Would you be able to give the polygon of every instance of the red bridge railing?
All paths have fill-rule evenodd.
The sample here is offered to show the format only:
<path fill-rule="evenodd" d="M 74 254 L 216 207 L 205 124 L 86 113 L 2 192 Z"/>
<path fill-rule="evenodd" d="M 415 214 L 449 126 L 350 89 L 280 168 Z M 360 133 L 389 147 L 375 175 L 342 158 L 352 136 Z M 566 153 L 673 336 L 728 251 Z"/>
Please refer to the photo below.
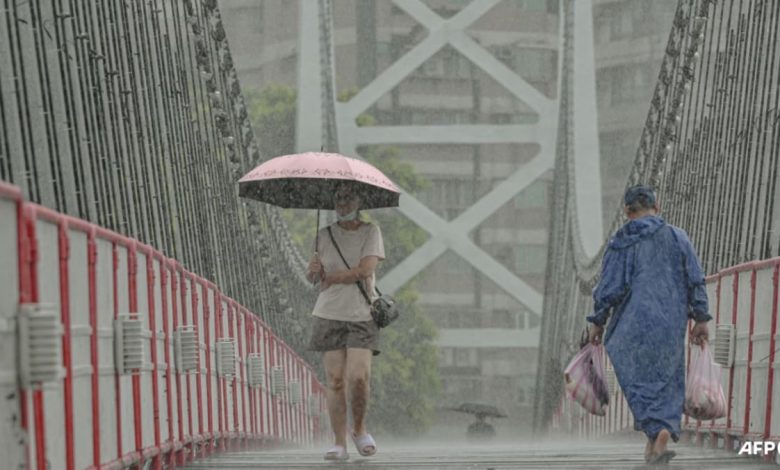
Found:
<path fill-rule="evenodd" d="M 0 182 L 0 380 L 0 392 L 4 399 L 0 408 L 0 452 L 9 468 L 120 468 L 139 463 L 151 463 L 153 468 L 172 467 L 216 452 L 279 443 L 310 444 L 321 437 L 325 392 L 311 368 L 257 316 L 220 292 L 218 287 L 150 247 L 99 227 L 24 201 L 16 188 Z"/>
<path fill-rule="evenodd" d="M 780 277 L 780 257 L 767 260 L 750 262 L 726 269 L 707 278 L 710 312 L 714 319 L 710 324 L 710 339 L 718 362 L 722 364 L 722 387 L 727 400 L 728 410 L 726 417 L 717 420 L 702 422 L 683 417 L 683 438 L 700 445 L 737 450 L 747 441 L 780 441 L 780 386 L 776 372 L 780 365 L 777 360 L 778 338 L 778 281 Z M 607 378 L 611 386 L 612 399 L 606 417 L 598 417 L 588 414 L 567 399 L 563 400 L 553 419 L 552 429 L 565 430 L 587 437 L 624 431 L 633 428 L 633 417 L 608 363 Z"/>

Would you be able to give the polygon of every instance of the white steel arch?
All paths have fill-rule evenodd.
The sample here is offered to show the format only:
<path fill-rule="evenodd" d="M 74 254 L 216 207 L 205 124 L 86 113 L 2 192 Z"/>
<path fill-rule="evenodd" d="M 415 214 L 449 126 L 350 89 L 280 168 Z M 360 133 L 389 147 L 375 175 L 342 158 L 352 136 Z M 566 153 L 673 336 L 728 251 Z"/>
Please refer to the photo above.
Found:
<path fill-rule="evenodd" d="M 409 194 L 403 194 L 399 211 L 430 233 L 430 239 L 380 280 L 385 290 L 393 293 L 449 249 L 461 256 L 534 314 L 541 315 L 543 295 L 506 268 L 468 238 L 467 234 L 554 166 L 559 112 L 558 100 L 546 97 L 469 36 L 466 29 L 502 0 L 474 0 L 451 18 L 442 18 L 419 0 L 394 0 L 395 4 L 428 30 L 428 36 L 375 78 L 348 102 L 335 104 L 336 119 L 340 152 L 356 157 L 358 145 L 387 143 L 404 144 L 464 143 L 471 144 L 502 143 L 536 143 L 540 149 L 538 154 L 453 220 L 447 221 Z M 513 125 L 482 125 L 380 126 L 358 127 L 355 120 L 359 115 L 399 84 L 428 59 L 447 45 L 451 46 L 538 114 L 537 123 Z M 315 131 L 323 120 L 310 111 L 321 108 L 321 96 L 310 80 L 322 72 L 321 48 L 305 42 L 319 41 L 317 18 L 318 2 L 301 0 L 301 33 L 299 85 L 312 87 L 299 103 L 298 122 L 300 150 L 318 148 L 323 137 Z M 578 45 L 584 45 L 585 59 L 577 62 L 578 72 L 574 80 L 583 82 L 574 94 L 575 101 L 595 111 L 595 89 L 592 36 L 592 13 L 590 0 L 579 0 L 576 4 L 587 4 L 587 8 L 578 7 L 574 22 L 588 24 L 575 29 Z M 576 136 L 585 146 L 577 158 L 584 188 L 600 188 L 597 127 L 583 124 Z M 601 195 L 591 198 L 588 205 L 581 208 L 580 229 L 587 231 L 585 247 L 591 247 L 587 240 L 601 240 Z M 584 119 L 585 113 L 575 114 L 575 118 Z M 563 25 L 558 37 L 563 38 Z M 595 124 L 592 114 L 587 118 Z"/>

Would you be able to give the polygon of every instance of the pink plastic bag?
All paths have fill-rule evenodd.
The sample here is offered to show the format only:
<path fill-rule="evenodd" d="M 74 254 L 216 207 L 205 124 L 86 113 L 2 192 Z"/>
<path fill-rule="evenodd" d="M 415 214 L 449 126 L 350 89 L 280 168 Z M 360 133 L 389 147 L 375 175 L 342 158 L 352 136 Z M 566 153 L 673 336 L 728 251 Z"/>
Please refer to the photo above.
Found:
<path fill-rule="evenodd" d="M 565 386 L 570 398 L 578 403 L 589 412 L 598 416 L 605 416 L 609 400 L 608 387 L 605 378 L 605 370 L 603 360 L 604 349 L 602 345 L 595 345 L 588 342 L 572 360 L 564 371 Z"/>
<path fill-rule="evenodd" d="M 713 357 L 706 341 L 702 346 L 692 346 L 690 363 L 687 377 L 684 410 L 685 414 L 694 419 L 701 420 L 710 420 L 725 417 L 727 408 L 721 381 L 721 367 L 713 361 Z"/>

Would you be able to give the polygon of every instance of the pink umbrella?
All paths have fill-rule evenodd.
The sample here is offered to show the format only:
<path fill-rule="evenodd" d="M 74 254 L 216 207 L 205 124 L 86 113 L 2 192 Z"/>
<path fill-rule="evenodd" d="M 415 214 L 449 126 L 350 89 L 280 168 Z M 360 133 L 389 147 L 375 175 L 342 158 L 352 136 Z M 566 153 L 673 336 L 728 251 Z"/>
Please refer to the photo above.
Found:
<path fill-rule="evenodd" d="M 276 157 L 256 167 L 239 180 L 239 196 L 248 198 L 287 208 L 334 209 L 333 195 L 338 184 L 347 181 L 352 182 L 356 192 L 361 196 L 361 206 L 365 209 L 398 206 L 400 193 L 396 185 L 379 170 L 366 162 L 334 153 L 309 152 Z"/>
<path fill-rule="evenodd" d="M 335 209 L 333 197 L 337 186 L 342 183 L 349 182 L 361 199 L 361 207 L 365 209 L 387 207 L 398 207 L 400 192 L 396 185 L 379 170 L 366 162 L 334 153 L 308 152 L 304 153 L 276 157 L 256 167 L 239 180 L 239 196 L 264 202 L 285 208 Z M 317 226 L 315 238 L 319 233 L 319 226 Z M 316 223 L 319 225 L 319 211 Z"/>

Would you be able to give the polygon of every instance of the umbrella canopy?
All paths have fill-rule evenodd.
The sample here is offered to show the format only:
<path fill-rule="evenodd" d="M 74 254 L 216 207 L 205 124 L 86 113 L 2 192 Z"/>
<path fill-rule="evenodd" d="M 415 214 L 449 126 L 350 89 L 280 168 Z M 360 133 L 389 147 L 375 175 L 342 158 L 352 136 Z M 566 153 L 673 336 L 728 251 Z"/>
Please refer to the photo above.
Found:
<path fill-rule="evenodd" d="M 334 153 L 308 152 L 274 158 L 256 167 L 239 180 L 239 196 L 248 198 L 285 208 L 334 209 L 333 195 L 339 183 L 350 181 L 361 199 L 361 208 L 366 209 L 385 207 L 398 207 L 400 191 L 395 184 L 378 169 L 366 162 Z"/>
<path fill-rule="evenodd" d="M 481 415 L 498 418 L 508 417 L 504 412 L 495 406 L 479 403 L 465 402 L 456 407 L 450 409 L 452 410 L 477 415 Z"/>

